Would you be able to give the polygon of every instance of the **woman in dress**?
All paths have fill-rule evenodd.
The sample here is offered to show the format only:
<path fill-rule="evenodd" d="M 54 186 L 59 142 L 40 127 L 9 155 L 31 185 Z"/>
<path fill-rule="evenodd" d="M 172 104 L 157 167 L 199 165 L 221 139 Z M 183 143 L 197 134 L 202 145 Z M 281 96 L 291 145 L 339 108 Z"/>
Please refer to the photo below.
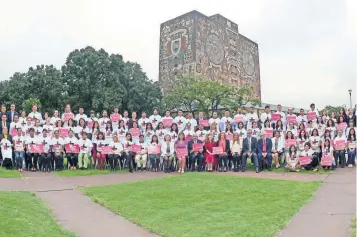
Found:
<path fill-rule="evenodd" d="M 208 172 L 212 172 L 214 159 L 215 159 L 215 155 L 213 153 L 213 147 L 217 146 L 216 145 L 213 135 L 210 133 L 209 132 L 206 136 L 206 139 L 204 144 L 205 150 L 205 155 L 204 153 L 206 163 L 207 165 L 207 170 Z"/>
<path fill-rule="evenodd" d="M 149 153 L 149 150 L 148 153 L 148 157 L 150 161 L 152 171 L 154 172 L 158 172 L 159 168 L 160 158 L 160 153 Z M 150 146 L 153 150 L 157 149 L 158 146 L 159 148 L 159 144 L 158 137 L 155 135 L 154 134 L 151 138 L 151 140 L 148 146 Z"/>
<path fill-rule="evenodd" d="M 178 136 L 178 140 L 175 143 L 175 148 L 176 156 L 178 160 L 178 168 L 179 166 L 178 172 L 180 173 L 184 173 L 185 168 L 188 149 L 187 147 L 187 143 L 185 140 L 185 136 L 183 132 L 180 132 Z M 184 150 L 185 148 L 187 152 L 185 154 Z M 183 152 L 178 152 L 181 151 L 181 148 Z"/>

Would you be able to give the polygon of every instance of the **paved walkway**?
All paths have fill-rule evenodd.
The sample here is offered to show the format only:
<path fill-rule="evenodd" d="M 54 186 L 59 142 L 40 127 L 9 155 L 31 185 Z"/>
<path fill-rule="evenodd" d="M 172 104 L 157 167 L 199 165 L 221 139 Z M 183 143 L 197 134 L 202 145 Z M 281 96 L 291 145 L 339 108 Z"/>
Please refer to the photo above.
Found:
<path fill-rule="evenodd" d="M 33 191 L 40 198 L 50 206 L 54 213 L 56 220 L 67 229 L 76 233 L 82 237 L 102 236 L 109 237 L 127 236 L 140 237 L 151 237 L 155 235 L 113 213 L 104 207 L 96 203 L 76 189 L 78 187 L 107 185 L 128 182 L 132 182 L 169 176 L 163 173 L 139 172 L 134 174 L 128 173 L 88 176 L 58 177 L 52 174 L 24 172 L 22 179 L 0 179 L 0 190 L 15 191 Z M 326 181 L 316 193 L 312 201 L 303 207 L 301 211 L 294 216 L 290 224 L 280 233 L 278 237 L 308 237 L 312 236 L 317 237 L 348 237 L 349 224 L 356 209 L 356 169 L 339 169 L 330 174 L 307 174 L 264 172 L 258 174 L 254 172 L 236 173 L 230 172 L 218 174 L 246 177 L 304 181 Z M 178 175 L 176 172 L 169 175 Z"/>
<path fill-rule="evenodd" d="M 313 199 L 300 210 L 292 219 L 288 226 L 280 232 L 279 237 L 344 237 L 349 237 L 349 230 L 353 216 L 356 215 L 356 169 L 338 169 L 331 174 L 329 176 L 314 195 Z"/>

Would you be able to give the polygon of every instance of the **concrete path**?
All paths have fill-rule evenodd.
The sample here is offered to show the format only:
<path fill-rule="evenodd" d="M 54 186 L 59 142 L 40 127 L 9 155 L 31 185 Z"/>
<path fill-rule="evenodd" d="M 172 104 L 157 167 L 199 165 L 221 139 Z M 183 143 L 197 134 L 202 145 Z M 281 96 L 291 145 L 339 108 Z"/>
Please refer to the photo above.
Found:
<path fill-rule="evenodd" d="M 289 224 L 278 236 L 281 237 L 338 237 L 349 237 L 351 221 L 354 215 L 356 215 L 356 169 L 338 169 L 331 174 L 329 176 L 317 191 L 311 201 L 307 204 L 294 216 Z"/>

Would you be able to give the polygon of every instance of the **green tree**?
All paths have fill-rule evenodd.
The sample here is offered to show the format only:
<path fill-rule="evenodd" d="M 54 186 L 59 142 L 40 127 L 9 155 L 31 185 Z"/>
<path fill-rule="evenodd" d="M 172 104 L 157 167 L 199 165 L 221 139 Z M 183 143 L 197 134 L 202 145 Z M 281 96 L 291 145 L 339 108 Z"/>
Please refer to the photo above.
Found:
<path fill-rule="evenodd" d="M 36 104 L 38 108 L 38 111 L 41 111 L 42 105 L 39 99 L 35 98 L 30 98 L 28 99 L 24 101 L 23 101 L 22 105 L 22 109 L 28 112 L 32 111 L 32 108 L 33 104 Z"/>
<path fill-rule="evenodd" d="M 337 116 L 339 113 L 340 109 L 345 108 L 344 106 L 335 106 L 327 105 L 326 107 L 325 105 L 325 109 L 327 110 L 328 115 L 329 115 L 333 112 L 335 112 Z"/>

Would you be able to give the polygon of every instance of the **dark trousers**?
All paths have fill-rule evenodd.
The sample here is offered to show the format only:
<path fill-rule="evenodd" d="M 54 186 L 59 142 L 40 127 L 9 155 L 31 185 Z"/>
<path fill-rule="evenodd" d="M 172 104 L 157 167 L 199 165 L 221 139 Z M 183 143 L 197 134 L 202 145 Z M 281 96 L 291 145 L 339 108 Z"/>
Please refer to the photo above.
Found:
<path fill-rule="evenodd" d="M 69 163 L 71 165 L 69 166 L 73 166 L 76 167 L 78 162 L 78 154 L 74 153 L 67 153 L 66 155 Z"/>
<path fill-rule="evenodd" d="M 190 168 L 191 170 L 195 170 L 195 165 L 197 160 L 198 170 L 200 171 L 202 170 L 203 162 L 203 154 L 199 152 L 195 155 L 194 153 L 190 153 L 189 158 Z"/>
<path fill-rule="evenodd" d="M 242 156 L 238 153 L 232 153 L 232 159 L 234 167 L 234 170 L 237 171 L 240 169 L 242 169 Z"/>
<path fill-rule="evenodd" d="M 257 154 L 253 152 L 252 151 L 251 155 L 250 159 L 251 158 L 253 162 L 255 167 L 258 168 L 260 167 L 260 165 Z M 248 156 L 248 152 L 245 152 L 242 157 L 242 169 L 245 169 Z"/>
<path fill-rule="evenodd" d="M 311 163 L 303 166 L 306 170 L 310 170 L 314 169 L 318 166 L 319 162 L 319 155 L 318 153 L 314 153 L 312 156 L 312 160 Z"/>
<path fill-rule="evenodd" d="M 55 153 L 52 154 L 53 160 L 52 165 L 53 169 L 55 166 L 56 170 L 63 170 L 64 165 L 63 162 L 63 157 L 60 153 L 60 155 L 56 155 Z"/>
<path fill-rule="evenodd" d="M 345 150 L 337 150 L 335 151 L 335 155 L 334 159 L 335 157 L 336 167 L 338 164 L 342 167 L 344 167 L 346 164 L 345 154 Z M 339 164 L 338 162 L 339 160 Z"/>
<path fill-rule="evenodd" d="M 153 169 L 158 169 L 159 167 L 160 159 L 160 155 L 158 154 L 149 154 L 148 157 L 150 161 L 151 167 Z"/>
<path fill-rule="evenodd" d="M 348 158 L 347 165 L 351 165 L 355 164 L 356 150 L 355 148 L 354 150 L 350 151 L 352 150 L 348 150 Z"/>
<path fill-rule="evenodd" d="M 217 160 L 221 170 L 223 168 L 226 169 L 227 169 L 228 157 L 227 155 L 218 155 Z"/>
<path fill-rule="evenodd" d="M 163 158 L 163 166 L 165 171 L 169 171 L 170 170 L 172 165 L 173 157 L 172 155 L 165 155 Z"/>
<path fill-rule="evenodd" d="M 272 162 L 272 155 L 271 153 L 267 153 L 265 157 L 264 158 L 261 152 L 259 155 L 258 153 L 258 158 L 259 166 L 261 170 L 264 168 L 264 164 L 265 162 L 269 170 L 270 168 L 271 170 Z"/>
<path fill-rule="evenodd" d="M 123 164 L 123 160 L 122 156 L 121 156 L 118 154 L 110 154 L 108 155 L 109 163 L 111 170 L 115 170 L 118 164 L 118 162 L 121 162 L 121 166 Z"/>
<path fill-rule="evenodd" d="M 3 161 L 3 167 L 4 167 L 8 170 L 13 168 L 12 159 L 10 158 L 4 158 Z"/>
<path fill-rule="evenodd" d="M 50 153 L 42 153 L 40 157 L 41 169 L 48 170 L 52 169 L 51 168 L 52 160 L 52 154 Z"/>
<path fill-rule="evenodd" d="M 39 154 L 35 153 L 27 153 L 26 156 L 26 164 L 28 169 L 36 168 L 37 170 L 37 165 Z"/>
<path fill-rule="evenodd" d="M 123 155 L 126 159 L 126 163 L 128 166 L 130 171 L 132 171 L 134 168 L 134 164 L 135 162 L 133 153 L 129 151 L 130 152 L 124 153 L 123 154 Z"/>

